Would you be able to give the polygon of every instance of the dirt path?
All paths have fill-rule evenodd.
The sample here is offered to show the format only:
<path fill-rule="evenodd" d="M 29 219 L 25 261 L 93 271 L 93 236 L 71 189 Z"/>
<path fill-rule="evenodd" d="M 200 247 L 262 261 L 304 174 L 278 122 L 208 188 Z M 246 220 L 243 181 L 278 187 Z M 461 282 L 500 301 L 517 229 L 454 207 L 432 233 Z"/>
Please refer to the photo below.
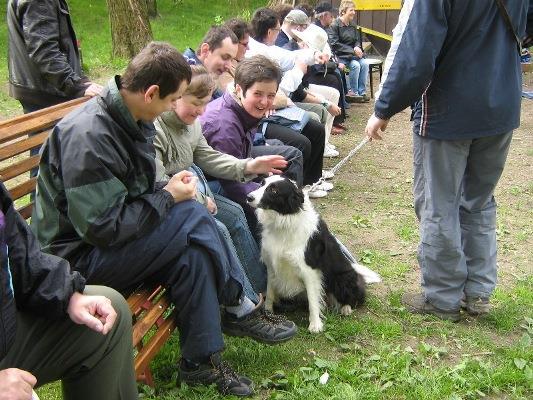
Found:
<path fill-rule="evenodd" d="M 417 223 L 412 206 L 412 145 L 410 113 L 406 110 L 393 118 L 387 129 L 384 141 L 366 144 L 339 172 L 333 181 L 337 186 L 327 199 L 316 202 L 321 213 L 336 234 L 358 255 L 377 262 L 383 275 L 390 277 L 399 276 L 402 285 L 418 286 L 418 269 L 416 259 Z M 515 132 L 506 167 L 495 194 L 499 205 L 498 216 L 498 229 L 500 285 L 512 284 L 515 279 L 525 278 L 533 273 L 533 178 L 533 101 L 523 99 L 521 127 Z M 372 111 L 372 103 L 362 105 L 352 105 L 348 122 L 349 134 L 334 136 L 332 140 L 343 156 L 361 140 L 368 117 Z M 383 288 L 400 284 L 398 280 L 392 279 Z M 326 164 L 331 168 L 339 159 L 329 159 Z"/>

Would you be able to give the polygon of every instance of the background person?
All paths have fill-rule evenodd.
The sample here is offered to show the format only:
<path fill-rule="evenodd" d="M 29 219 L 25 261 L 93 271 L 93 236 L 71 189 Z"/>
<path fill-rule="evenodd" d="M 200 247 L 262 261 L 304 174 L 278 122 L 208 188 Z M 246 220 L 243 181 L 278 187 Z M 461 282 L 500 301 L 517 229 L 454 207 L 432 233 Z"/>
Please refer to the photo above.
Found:
<path fill-rule="evenodd" d="M 364 57 L 364 53 L 362 47 L 362 38 L 354 22 L 355 12 L 355 6 L 353 1 L 349 0 L 343 0 L 339 7 L 339 16 L 330 26 L 328 32 L 330 45 L 332 50 L 341 62 L 349 68 L 349 77 L 348 82 L 349 90 L 347 94 L 347 100 L 353 99 L 359 102 L 368 102 L 369 98 L 366 94 L 366 82 L 368 78 L 369 66 Z"/>

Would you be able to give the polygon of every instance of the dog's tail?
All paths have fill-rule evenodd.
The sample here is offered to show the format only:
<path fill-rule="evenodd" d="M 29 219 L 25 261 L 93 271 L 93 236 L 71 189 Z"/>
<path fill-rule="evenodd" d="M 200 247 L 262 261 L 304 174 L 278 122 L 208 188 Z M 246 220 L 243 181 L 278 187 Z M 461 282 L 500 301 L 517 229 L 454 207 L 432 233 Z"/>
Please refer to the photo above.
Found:
<path fill-rule="evenodd" d="M 366 284 L 376 283 L 380 283 L 382 280 L 379 274 L 373 271 L 367 267 L 360 264 L 356 262 L 352 262 L 352 266 L 356 272 L 362 276 Z"/>

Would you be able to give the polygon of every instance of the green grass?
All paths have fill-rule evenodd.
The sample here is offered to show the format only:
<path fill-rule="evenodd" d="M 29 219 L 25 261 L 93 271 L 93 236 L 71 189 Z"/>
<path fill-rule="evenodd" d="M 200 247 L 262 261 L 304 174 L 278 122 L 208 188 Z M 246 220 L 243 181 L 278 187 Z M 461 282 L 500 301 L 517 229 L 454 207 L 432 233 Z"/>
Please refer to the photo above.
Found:
<path fill-rule="evenodd" d="M 290 342 L 277 346 L 266 346 L 247 339 L 227 338 L 224 356 L 240 373 L 249 375 L 256 384 L 256 398 L 265 399 L 345 400 L 362 399 L 525 399 L 533 397 L 533 280 L 531 272 L 531 251 L 525 250 L 531 243 L 531 203 L 532 183 L 514 184 L 504 191 L 508 198 L 502 204 L 498 228 L 500 251 L 504 264 L 500 271 L 502 282 L 493 297 L 494 310 L 489 316 L 477 319 L 469 318 L 457 324 L 409 314 L 399 301 L 403 293 L 418 287 L 416 253 L 418 229 L 412 206 L 410 170 L 398 168 L 389 171 L 383 164 L 392 163 L 386 155 L 373 158 L 370 150 L 365 149 L 337 175 L 335 189 L 327 198 L 315 203 L 335 233 L 353 250 L 358 259 L 382 275 L 384 283 L 369 288 L 367 304 L 348 318 L 326 312 L 326 331 L 315 336 L 307 332 L 306 311 L 298 311 L 287 315 L 299 325 L 299 334 Z M 196 47 L 208 26 L 235 15 L 249 15 L 251 10 L 266 2 L 257 0 L 204 1 L 182 0 L 158 0 L 158 7 L 161 17 L 151 23 L 155 39 L 169 41 L 181 50 L 188 46 Z M 105 0 L 92 1 L 70 0 L 71 11 L 77 33 L 82 45 L 85 66 L 90 77 L 101 82 L 124 68 L 126 60 L 112 60 L 109 26 Z M 145 399 L 222 399 L 213 388 L 176 388 L 176 366 L 180 356 L 178 337 L 175 333 L 152 363 L 157 388 L 139 387 Z M 4 117 L 20 112 L 18 104 L 7 96 L 6 25 L 0 23 L 0 113 Z M 53 383 L 37 390 L 42 400 L 61 399 L 60 383 Z M 368 115 L 369 110 L 352 106 L 349 126 L 355 130 Z M 344 154 L 356 140 L 352 137 L 336 137 L 336 143 Z M 326 372 L 330 375 L 326 385 L 318 381 Z M 399 150 L 394 157 L 400 159 L 406 151 Z M 529 148 L 523 156 L 532 158 L 533 152 Z M 5 10 L 6 0 L 0 0 L 0 4 Z M 515 266 L 515 270 L 507 271 L 509 265 Z"/>

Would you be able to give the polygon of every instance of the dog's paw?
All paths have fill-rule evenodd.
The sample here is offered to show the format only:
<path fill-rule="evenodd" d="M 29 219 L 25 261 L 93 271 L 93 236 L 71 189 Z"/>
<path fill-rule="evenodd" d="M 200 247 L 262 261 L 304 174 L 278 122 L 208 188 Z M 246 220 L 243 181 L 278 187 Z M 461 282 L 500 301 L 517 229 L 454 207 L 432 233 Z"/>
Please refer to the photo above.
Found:
<path fill-rule="evenodd" d="M 309 325 L 308 330 L 312 333 L 318 333 L 323 331 L 324 330 L 324 326 L 322 321 L 320 320 L 316 321 L 311 321 Z"/>
<path fill-rule="evenodd" d="M 340 308 L 340 314 L 344 316 L 346 316 L 351 315 L 353 310 L 352 309 L 350 305 L 345 305 Z"/>

